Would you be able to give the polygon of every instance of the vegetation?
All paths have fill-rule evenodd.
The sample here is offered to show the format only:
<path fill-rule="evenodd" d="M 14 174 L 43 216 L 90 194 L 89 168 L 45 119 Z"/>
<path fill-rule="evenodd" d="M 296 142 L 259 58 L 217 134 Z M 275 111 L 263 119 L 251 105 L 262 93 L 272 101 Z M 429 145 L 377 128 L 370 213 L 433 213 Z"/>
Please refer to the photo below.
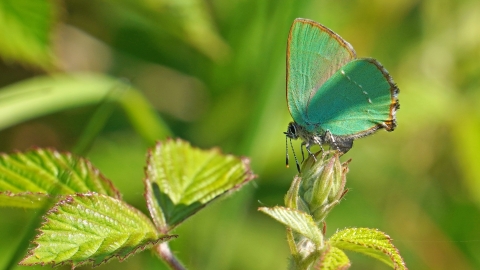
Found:
<path fill-rule="evenodd" d="M 478 1 L 344 1 L 226 1 L 172 0 L 150 1 L 104 0 L 92 2 L 80 1 L 30 1 L 4 0 L 0 5 L 0 151 L 8 153 L 18 150 L 25 153 L 34 147 L 48 147 L 85 157 L 108 178 L 123 195 L 123 200 L 147 214 L 143 182 L 146 150 L 169 137 L 179 137 L 202 149 L 221 148 L 222 152 L 251 158 L 250 165 L 258 178 L 233 196 L 205 208 L 172 232 L 181 237 L 168 241 L 171 248 L 188 269 L 284 269 L 288 267 L 289 247 L 285 240 L 285 228 L 256 209 L 284 204 L 284 197 L 296 172 L 295 168 L 285 169 L 285 138 L 282 134 L 290 120 L 285 100 L 285 48 L 289 27 L 295 17 L 309 18 L 326 25 L 351 43 L 360 57 L 375 57 L 386 67 L 400 88 L 399 98 L 401 107 L 397 114 L 398 128 L 392 133 L 382 132 L 357 141 L 351 151 L 341 158 L 342 162 L 350 159 L 347 187 L 350 191 L 327 217 L 326 237 L 335 240 L 336 228 L 377 228 L 390 236 L 410 269 L 479 269 L 480 175 L 477 164 L 480 157 L 480 27 L 478 23 L 480 8 Z M 15 264 L 23 257 L 45 211 L 40 209 L 0 208 L 0 268 L 36 269 Z M 117 259 L 102 265 L 97 269 L 167 269 L 151 252 L 141 252 L 120 263 Z M 385 269 L 385 264 L 355 253 L 347 253 L 355 269 Z"/>

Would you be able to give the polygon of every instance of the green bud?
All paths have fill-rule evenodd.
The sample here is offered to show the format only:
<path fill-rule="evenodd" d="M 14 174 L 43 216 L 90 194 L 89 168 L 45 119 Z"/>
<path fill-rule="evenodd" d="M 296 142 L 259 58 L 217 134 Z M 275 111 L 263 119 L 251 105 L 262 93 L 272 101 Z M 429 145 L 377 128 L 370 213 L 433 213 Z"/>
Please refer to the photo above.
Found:
<path fill-rule="evenodd" d="M 301 182 L 301 178 L 299 176 L 295 176 L 295 177 L 290 187 L 290 188 L 285 196 L 285 203 L 286 207 L 303 211 L 303 212 L 308 211 L 308 207 L 305 203 L 298 195 L 299 190 Z"/>
<path fill-rule="evenodd" d="M 311 156 L 303 163 L 302 170 L 300 174 L 301 182 L 298 189 L 297 210 L 301 201 L 305 205 L 302 210 L 312 215 L 314 221 L 318 224 L 323 221 L 329 212 L 341 199 L 346 191 L 345 189 L 346 175 L 348 168 L 348 162 L 341 164 L 339 158 L 339 151 L 328 151 L 320 155 L 316 153 L 316 160 Z"/>

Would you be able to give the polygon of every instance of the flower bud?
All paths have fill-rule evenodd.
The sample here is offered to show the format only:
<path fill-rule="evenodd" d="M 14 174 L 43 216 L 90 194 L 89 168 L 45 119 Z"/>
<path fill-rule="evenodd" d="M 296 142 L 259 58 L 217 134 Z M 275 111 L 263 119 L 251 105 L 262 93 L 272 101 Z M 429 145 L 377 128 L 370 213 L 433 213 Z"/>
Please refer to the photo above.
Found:
<path fill-rule="evenodd" d="M 301 202 L 305 205 L 302 210 L 312 215 L 314 221 L 318 224 L 324 220 L 328 213 L 335 205 L 339 203 L 345 192 L 345 188 L 346 174 L 348 170 L 348 162 L 341 164 L 339 158 L 339 151 L 328 151 L 320 155 L 317 153 L 316 160 L 311 156 L 303 163 L 302 170 L 300 174 L 301 180 L 298 190 L 297 210 Z"/>

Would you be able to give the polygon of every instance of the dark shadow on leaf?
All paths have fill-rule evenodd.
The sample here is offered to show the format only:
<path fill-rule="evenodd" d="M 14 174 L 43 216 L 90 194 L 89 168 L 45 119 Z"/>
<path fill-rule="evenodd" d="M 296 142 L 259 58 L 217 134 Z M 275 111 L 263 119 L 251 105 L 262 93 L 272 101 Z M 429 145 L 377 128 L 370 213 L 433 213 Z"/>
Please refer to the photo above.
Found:
<path fill-rule="evenodd" d="M 195 202 L 191 204 L 187 205 L 183 204 L 175 204 L 170 198 L 167 194 L 162 192 L 158 184 L 154 182 L 151 184 L 153 193 L 158 204 L 161 208 L 163 212 L 166 221 L 170 230 L 186 219 L 207 205 L 200 202 Z"/>

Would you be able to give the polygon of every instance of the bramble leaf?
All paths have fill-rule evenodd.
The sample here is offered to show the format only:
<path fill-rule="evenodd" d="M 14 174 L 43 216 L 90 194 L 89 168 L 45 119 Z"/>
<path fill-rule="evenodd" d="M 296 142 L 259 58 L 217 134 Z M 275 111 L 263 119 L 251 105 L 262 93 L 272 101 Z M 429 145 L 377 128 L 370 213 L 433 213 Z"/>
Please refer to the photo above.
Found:
<path fill-rule="evenodd" d="M 392 240 L 388 235 L 375 229 L 363 228 L 349 228 L 336 232 L 327 242 L 334 247 L 344 250 L 348 250 L 358 252 L 375 258 L 385 263 L 395 269 L 407 269 L 404 261 L 396 247 L 393 245 Z"/>
<path fill-rule="evenodd" d="M 258 210 L 269 215 L 275 219 L 298 233 L 306 237 L 314 243 L 320 248 L 323 246 L 323 235 L 321 231 L 317 226 L 310 215 L 300 211 L 280 206 L 277 206 L 272 208 L 262 207 Z"/>
<path fill-rule="evenodd" d="M 348 269 L 351 265 L 349 260 L 347 256 L 341 249 L 331 246 L 327 245 L 327 247 L 322 254 L 321 258 L 318 261 L 315 267 L 315 269 L 324 270 L 333 270 Z"/>
<path fill-rule="evenodd" d="M 171 229 L 218 197 L 230 191 L 236 190 L 256 177 L 250 170 L 248 159 L 222 154 L 218 149 L 204 150 L 192 147 L 188 142 L 170 139 L 159 143 L 148 153 L 145 183 L 146 189 L 145 195 L 150 213 L 158 229 L 163 232 L 167 232 Z"/>
<path fill-rule="evenodd" d="M 42 206 L 46 199 L 57 196 L 78 193 L 85 193 L 91 191 L 111 196 L 116 198 L 120 198 L 119 192 L 114 186 L 111 181 L 106 178 L 87 160 L 73 155 L 69 153 L 62 153 L 49 149 L 36 149 L 24 152 L 18 152 L 10 154 L 0 154 L 0 206 L 22 207 L 29 208 L 37 208 Z"/>
<path fill-rule="evenodd" d="M 90 262 L 95 266 L 115 257 L 121 261 L 132 254 L 161 242 L 167 241 L 176 236 L 168 235 L 160 235 L 150 220 L 138 210 L 119 200 L 102 194 L 92 193 L 70 195 L 56 204 L 44 217 L 44 222 L 40 228 L 40 232 L 33 242 L 35 246 L 20 263 L 24 265 L 43 264 L 57 264 L 70 263 L 75 267 Z"/>

